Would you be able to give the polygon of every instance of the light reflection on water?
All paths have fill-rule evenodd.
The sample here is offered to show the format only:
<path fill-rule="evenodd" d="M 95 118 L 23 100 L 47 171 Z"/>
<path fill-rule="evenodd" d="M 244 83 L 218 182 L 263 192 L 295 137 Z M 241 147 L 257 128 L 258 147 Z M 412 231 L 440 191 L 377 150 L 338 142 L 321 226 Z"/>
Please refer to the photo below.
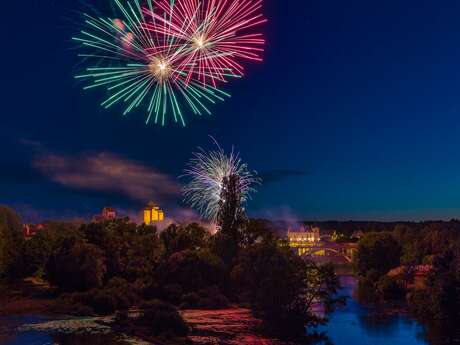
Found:
<path fill-rule="evenodd" d="M 66 319 L 54 321 L 44 317 L 28 317 L 0 317 L 0 344 L 11 345 L 126 345 L 128 343 L 119 339 L 113 335 L 102 332 L 91 333 L 94 329 L 93 325 L 88 322 L 88 326 L 80 330 L 81 334 L 63 333 L 55 333 L 46 328 L 40 327 L 49 323 L 62 323 L 62 327 L 67 327 L 71 328 L 81 324 L 81 320 L 74 320 Z M 38 329 L 33 329 L 33 325 L 39 325 Z"/>
<path fill-rule="evenodd" d="M 412 318 L 399 307 L 386 305 L 382 306 L 359 303 L 356 293 L 356 279 L 352 276 L 341 276 L 342 294 L 348 296 L 347 305 L 331 314 L 329 323 L 325 326 L 319 327 L 317 331 L 326 333 L 328 338 L 323 344 L 344 345 L 434 345 L 460 344 L 460 336 L 447 336 L 446 328 L 430 327 L 427 334 L 425 328 Z M 12 333 L 10 331 L 21 325 L 33 323 L 44 323 L 47 319 L 35 317 L 18 317 L 14 318 L 0 318 L 0 344 L 13 345 L 55 345 L 124 345 L 128 343 L 110 334 L 50 334 L 49 332 L 32 330 Z"/>
<path fill-rule="evenodd" d="M 399 307 L 395 306 L 388 306 L 366 305 L 358 303 L 358 298 L 356 292 L 356 288 L 357 282 L 355 277 L 351 276 L 341 276 L 341 282 L 343 287 L 341 293 L 349 297 L 347 301 L 347 305 L 331 314 L 329 322 L 326 326 L 319 327 L 317 331 L 326 332 L 330 342 L 335 345 L 385 345 L 389 344 L 396 345 L 423 345 L 430 344 L 425 338 L 425 328 L 418 322 L 412 318 Z"/>

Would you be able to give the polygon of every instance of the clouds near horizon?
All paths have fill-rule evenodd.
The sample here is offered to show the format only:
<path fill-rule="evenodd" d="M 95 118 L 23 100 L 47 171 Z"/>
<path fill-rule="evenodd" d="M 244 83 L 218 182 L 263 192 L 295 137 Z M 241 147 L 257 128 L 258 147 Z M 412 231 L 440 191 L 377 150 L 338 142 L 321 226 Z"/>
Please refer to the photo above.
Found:
<path fill-rule="evenodd" d="M 77 157 L 53 153 L 40 153 L 33 161 L 32 166 L 50 180 L 63 186 L 74 189 L 111 193 L 121 195 L 136 201 L 146 202 L 150 200 L 157 201 L 179 197 L 181 186 L 174 178 L 140 162 L 129 160 L 114 154 L 103 152 Z"/>

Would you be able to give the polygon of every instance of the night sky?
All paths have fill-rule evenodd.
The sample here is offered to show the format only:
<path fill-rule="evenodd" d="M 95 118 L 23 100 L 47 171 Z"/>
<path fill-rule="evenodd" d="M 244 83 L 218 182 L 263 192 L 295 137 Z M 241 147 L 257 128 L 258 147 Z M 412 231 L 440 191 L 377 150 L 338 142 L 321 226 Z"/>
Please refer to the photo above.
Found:
<path fill-rule="evenodd" d="M 82 67 L 71 37 L 77 34 L 84 4 L 74 0 L 31 0 L 2 2 L 1 98 L 0 165 L 0 202 L 16 208 L 27 222 L 49 218 L 89 217 L 106 205 L 116 206 L 126 214 L 134 214 L 150 199 L 159 202 L 168 214 L 177 217 L 188 212 L 181 203 L 179 176 L 196 147 L 212 148 L 210 134 L 229 150 L 233 144 L 245 161 L 266 180 L 248 207 L 250 215 L 277 218 L 360 220 L 416 220 L 460 217 L 460 2 L 456 0 L 433 1 L 413 0 L 367 1 L 265 0 L 265 14 L 270 22 L 263 27 L 268 41 L 264 64 L 248 63 L 246 78 L 229 83 L 227 90 L 233 95 L 231 99 L 213 108 L 214 116 L 201 118 L 188 115 L 186 129 L 172 124 L 162 128 L 144 124 L 145 113 L 139 112 L 122 119 L 120 107 L 106 111 L 99 106 L 104 94 L 103 89 L 84 93 L 73 77 Z M 105 9 L 108 3 L 101 0 L 96 6 Z"/>

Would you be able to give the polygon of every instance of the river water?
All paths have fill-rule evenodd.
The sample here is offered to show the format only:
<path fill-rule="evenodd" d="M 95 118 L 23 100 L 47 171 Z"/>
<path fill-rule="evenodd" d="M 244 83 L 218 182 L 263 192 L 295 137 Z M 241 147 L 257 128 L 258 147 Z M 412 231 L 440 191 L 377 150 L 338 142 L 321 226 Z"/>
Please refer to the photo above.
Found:
<path fill-rule="evenodd" d="M 341 294 L 348 297 L 346 306 L 337 310 L 329 316 L 330 320 L 326 326 L 322 326 L 318 330 L 326 333 L 329 341 L 324 344 L 345 345 L 426 345 L 437 345 L 460 344 L 460 325 L 440 325 L 432 324 L 424 326 L 417 321 L 400 305 L 378 304 L 367 301 L 363 302 L 358 293 L 356 277 L 350 276 L 341 276 Z"/>
<path fill-rule="evenodd" d="M 382 306 L 366 303 L 361 303 L 356 288 L 356 279 L 352 276 L 341 276 L 342 287 L 341 294 L 349 297 L 346 306 L 339 309 L 330 315 L 328 325 L 319 327 L 317 331 L 326 333 L 327 340 L 323 341 L 323 345 L 386 345 L 437 345 L 460 344 L 460 326 L 455 325 L 441 329 L 437 327 L 426 328 L 414 319 L 400 307 L 393 305 Z M 19 317 L 17 318 L 0 318 L 0 344 L 13 345 L 49 345 L 53 344 L 66 345 L 109 345 L 140 344 L 130 339 L 119 340 L 112 335 L 106 327 L 99 327 L 97 322 L 89 318 L 79 322 L 83 324 L 75 325 L 75 320 L 49 320 L 38 317 Z M 72 334 L 72 327 L 80 328 L 77 333 Z M 30 328 L 27 324 L 37 324 L 41 326 Z M 7 332 L 13 329 L 17 330 L 14 332 Z M 62 330 L 56 333 L 56 328 Z"/>

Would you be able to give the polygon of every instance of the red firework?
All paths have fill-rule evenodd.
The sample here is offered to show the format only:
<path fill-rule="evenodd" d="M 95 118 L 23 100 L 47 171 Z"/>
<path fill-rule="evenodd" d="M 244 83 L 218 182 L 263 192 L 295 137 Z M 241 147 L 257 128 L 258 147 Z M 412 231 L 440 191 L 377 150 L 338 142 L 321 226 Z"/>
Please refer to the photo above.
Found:
<path fill-rule="evenodd" d="M 153 5 L 143 10 L 151 19 L 145 26 L 154 35 L 163 36 L 170 50 L 173 45 L 183 58 L 182 65 L 182 72 L 187 75 L 187 81 L 198 80 L 205 85 L 210 84 L 216 87 L 217 80 L 224 82 L 230 77 L 240 77 L 244 75 L 244 68 L 240 61 L 247 60 L 262 61 L 262 54 L 265 41 L 262 34 L 253 32 L 254 28 L 266 22 L 261 12 L 262 0 L 154 0 Z"/>

